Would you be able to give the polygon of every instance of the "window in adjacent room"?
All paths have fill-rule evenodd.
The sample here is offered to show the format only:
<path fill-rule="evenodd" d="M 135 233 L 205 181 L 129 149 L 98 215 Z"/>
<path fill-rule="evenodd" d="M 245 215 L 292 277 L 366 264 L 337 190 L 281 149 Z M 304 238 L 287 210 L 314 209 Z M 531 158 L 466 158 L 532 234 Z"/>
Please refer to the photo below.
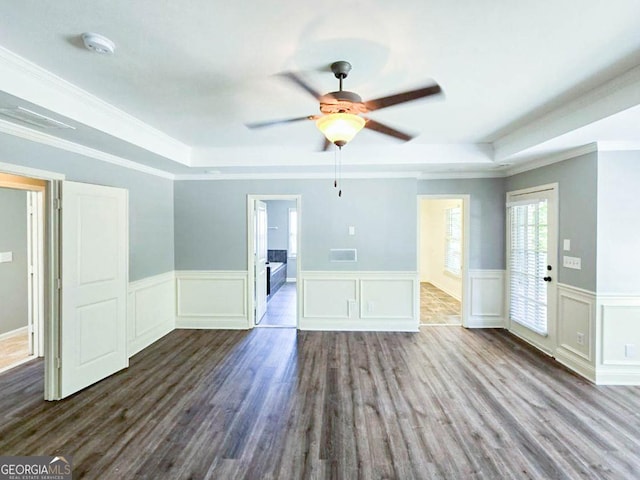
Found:
<path fill-rule="evenodd" d="M 296 208 L 289 208 L 289 219 L 288 226 L 289 230 L 288 235 L 288 257 L 297 257 L 297 240 L 298 224 L 297 212 Z"/>
<path fill-rule="evenodd" d="M 462 211 L 461 207 L 454 207 L 445 209 L 445 258 L 444 265 L 445 271 L 456 276 L 461 276 L 462 238 Z"/>

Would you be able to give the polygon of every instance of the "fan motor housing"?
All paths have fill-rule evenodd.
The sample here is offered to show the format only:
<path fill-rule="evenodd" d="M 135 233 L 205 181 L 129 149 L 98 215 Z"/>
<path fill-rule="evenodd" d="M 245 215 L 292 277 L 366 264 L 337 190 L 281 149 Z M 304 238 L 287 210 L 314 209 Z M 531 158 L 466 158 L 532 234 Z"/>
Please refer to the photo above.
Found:
<path fill-rule="evenodd" d="M 342 113 L 358 114 L 367 112 L 360 96 L 353 92 L 342 90 L 327 93 L 320 98 L 320 111 L 325 114 Z"/>

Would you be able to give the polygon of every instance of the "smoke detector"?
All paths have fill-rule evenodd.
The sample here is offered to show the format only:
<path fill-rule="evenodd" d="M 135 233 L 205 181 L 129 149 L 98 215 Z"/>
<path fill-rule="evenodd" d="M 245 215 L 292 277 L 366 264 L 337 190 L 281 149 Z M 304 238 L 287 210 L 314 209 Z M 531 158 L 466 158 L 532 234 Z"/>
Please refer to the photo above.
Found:
<path fill-rule="evenodd" d="M 114 53 L 115 47 L 115 43 L 106 37 L 99 34 L 86 32 L 82 34 L 82 39 L 86 48 L 89 50 L 99 54 L 104 54 L 109 55 Z"/>

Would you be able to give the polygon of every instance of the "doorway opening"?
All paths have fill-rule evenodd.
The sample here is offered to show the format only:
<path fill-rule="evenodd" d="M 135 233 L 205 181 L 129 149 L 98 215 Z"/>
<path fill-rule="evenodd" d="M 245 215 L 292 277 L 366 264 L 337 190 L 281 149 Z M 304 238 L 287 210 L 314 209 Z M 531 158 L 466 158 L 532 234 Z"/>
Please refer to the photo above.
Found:
<path fill-rule="evenodd" d="M 0 173 L 0 241 L 0 305 L 0 372 L 6 371 L 24 363 L 44 356 L 44 199 L 47 182 L 41 180 L 15 175 Z"/>
<path fill-rule="evenodd" d="M 469 202 L 469 195 L 423 195 L 418 198 L 418 230 L 419 234 L 418 251 L 418 268 L 420 284 L 420 326 L 466 325 L 466 317 L 465 313 L 468 272 L 466 265 L 468 256 Z"/>
<path fill-rule="evenodd" d="M 300 255 L 300 195 L 248 195 L 248 238 L 249 252 L 248 256 L 250 292 L 249 296 L 250 327 L 266 327 L 297 328 L 298 318 L 299 293 L 297 287 L 299 275 Z"/>

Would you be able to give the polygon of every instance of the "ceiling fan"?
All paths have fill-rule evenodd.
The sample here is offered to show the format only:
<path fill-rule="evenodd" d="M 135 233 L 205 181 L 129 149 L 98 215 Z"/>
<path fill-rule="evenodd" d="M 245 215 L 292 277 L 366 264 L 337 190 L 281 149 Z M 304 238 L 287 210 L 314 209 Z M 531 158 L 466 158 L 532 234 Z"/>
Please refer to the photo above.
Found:
<path fill-rule="evenodd" d="M 348 75 L 352 67 L 348 61 L 338 61 L 331 64 L 331 70 L 339 82 L 339 90 L 322 95 L 305 81 L 300 75 L 294 72 L 286 72 L 279 74 L 292 81 L 319 101 L 321 115 L 314 115 L 246 124 L 247 127 L 253 129 L 306 120 L 314 120 L 318 128 L 325 136 L 325 142 L 322 150 L 327 150 L 332 143 L 341 148 L 352 139 L 363 127 L 405 141 L 411 140 L 413 136 L 371 119 L 363 115 L 369 112 L 430 96 L 442 93 L 441 87 L 435 82 L 421 88 L 363 102 L 360 96 L 353 92 L 343 90 L 343 81 Z"/>

